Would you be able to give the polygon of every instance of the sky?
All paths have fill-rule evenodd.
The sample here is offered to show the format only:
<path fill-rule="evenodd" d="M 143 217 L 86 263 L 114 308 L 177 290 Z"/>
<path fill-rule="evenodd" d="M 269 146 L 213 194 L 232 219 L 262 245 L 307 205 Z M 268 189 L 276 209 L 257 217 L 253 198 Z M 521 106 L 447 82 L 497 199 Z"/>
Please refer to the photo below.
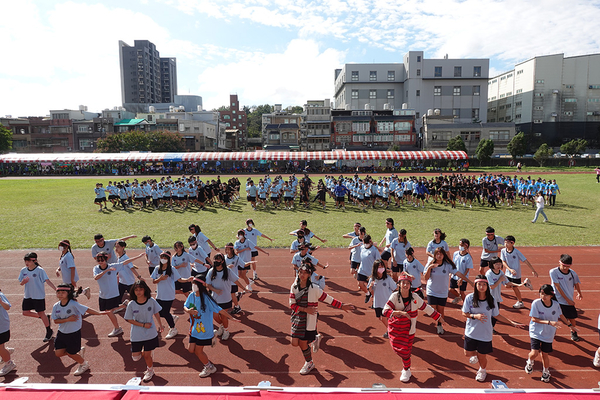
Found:
<path fill-rule="evenodd" d="M 201 95 L 206 110 L 229 104 L 229 94 L 238 94 L 240 104 L 249 106 L 262 104 L 303 105 L 308 100 L 333 99 L 335 69 L 347 63 L 400 63 L 407 51 L 423 51 L 426 58 L 490 58 L 490 77 L 514 68 L 514 64 L 536 56 L 560 53 L 572 56 L 599 52 L 600 0 L 244 0 L 115 0 L 89 1 L 20 0 L 3 3 L 0 21 L 0 47 L 3 56 L 0 65 L 0 116 L 45 116 L 50 110 L 75 109 L 82 105 L 95 112 L 121 105 L 118 41 L 133 45 L 134 40 L 151 40 L 162 57 L 177 58 L 178 94 Z"/>

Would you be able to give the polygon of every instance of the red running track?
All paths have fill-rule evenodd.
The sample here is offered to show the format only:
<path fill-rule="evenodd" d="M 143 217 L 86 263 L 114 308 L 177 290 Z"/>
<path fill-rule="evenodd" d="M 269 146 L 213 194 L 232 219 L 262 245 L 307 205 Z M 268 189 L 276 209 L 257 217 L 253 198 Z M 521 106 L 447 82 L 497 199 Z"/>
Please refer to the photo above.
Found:
<path fill-rule="evenodd" d="M 564 327 L 558 331 L 551 357 L 551 383 L 541 383 L 541 361 L 536 362 L 533 375 L 526 374 L 523 369 L 529 349 L 529 332 L 500 324 L 496 326 L 500 334 L 494 337 L 494 351 L 489 359 L 487 380 L 484 384 L 474 381 L 476 371 L 468 362 L 462 351 L 464 323 L 459 306 L 449 304 L 446 309 L 447 330 L 444 335 L 438 337 L 431 319 L 423 314 L 419 316 L 411 369 L 413 376 L 409 383 L 403 385 L 398 379 L 403 365 L 382 336 L 384 328 L 364 302 L 364 296 L 356 291 L 356 283 L 349 274 L 348 250 L 342 249 L 319 249 L 315 255 L 323 262 L 329 262 L 330 268 L 323 271 L 327 278 L 326 291 L 337 299 L 357 306 L 357 311 L 346 313 L 323 304 L 319 306 L 319 330 L 324 336 L 320 351 L 313 356 L 317 368 L 305 377 L 298 373 L 304 361 L 300 351 L 289 344 L 289 316 L 288 297 L 293 278 L 290 265 L 291 255 L 287 249 L 270 250 L 271 256 L 259 255 L 259 279 L 255 287 L 255 293 L 242 297 L 243 316 L 230 324 L 231 338 L 206 351 L 217 367 L 217 373 L 206 379 L 197 377 L 202 364 L 186 350 L 188 323 L 183 316 L 177 324 L 180 334 L 174 339 L 161 341 L 161 347 L 155 351 L 155 376 L 149 385 L 175 385 L 252 386 L 267 379 L 274 386 L 317 387 L 369 387 L 376 382 L 391 387 L 436 388 L 488 388 L 492 379 L 501 379 L 511 388 L 597 388 L 600 375 L 591 362 L 599 343 L 597 327 L 600 274 L 596 269 L 597 247 L 571 247 L 521 248 L 522 251 L 541 275 L 531 280 L 535 288 L 549 282 L 548 271 L 556 266 L 560 253 L 570 253 L 574 259 L 574 269 L 582 279 L 583 299 L 576 304 L 584 312 L 579 321 L 581 342 L 571 342 L 568 328 Z M 115 338 L 107 338 L 112 326 L 106 316 L 89 316 L 84 319 L 82 334 L 91 370 L 80 377 L 72 376 L 76 364 L 67 358 L 59 359 L 53 355 L 53 342 L 43 344 L 44 329 L 41 321 L 21 315 L 22 288 L 17 279 L 25 251 L 1 251 L 0 262 L 3 271 L 0 287 L 13 305 L 10 311 L 12 339 L 7 346 L 16 348 L 13 356 L 18 368 L 0 380 L 6 383 L 23 376 L 29 377 L 28 383 L 101 383 L 123 384 L 133 376 L 141 376 L 145 367 L 142 361 L 134 362 L 130 357 L 129 325 L 119 316 L 125 334 Z M 82 303 L 97 309 L 97 285 L 92 277 L 93 260 L 89 250 L 76 250 L 75 254 L 81 285 L 92 287 L 92 300 L 82 299 Z M 522 291 L 527 309 L 515 310 L 510 307 L 515 301 L 512 289 L 503 290 L 504 302 L 500 311 L 511 319 L 527 323 L 530 302 L 538 296 L 537 291 Z M 58 251 L 39 250 L 39 261 L 54 283 L 60 282 L 54 274 L 58 260 Z M 48 311 L 57 299 L 48 287 L 46 301 Z M 174 313 L 182 315 L 183 294 L 174 303 Z M 421 247 L 415 254 L 420 261 L 426 260 Z M 480 249 L 472 248 L 474 259 L 479 259 Z M 147 277 L 146 263 L 140 272 Z M 130 256 L 141 251 L 131 249 Z"/>

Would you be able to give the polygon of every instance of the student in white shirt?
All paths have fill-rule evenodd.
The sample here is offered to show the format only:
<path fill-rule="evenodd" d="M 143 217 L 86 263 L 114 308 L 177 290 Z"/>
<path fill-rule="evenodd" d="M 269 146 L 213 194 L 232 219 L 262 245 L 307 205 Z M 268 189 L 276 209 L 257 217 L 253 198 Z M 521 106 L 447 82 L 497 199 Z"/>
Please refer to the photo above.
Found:
<path fill-rule="evenodd" d="M 388 337 L 388 318 L 382 315 L 382 312 L 388 300 L 396 288 L 396 283 L 393 278 L 387 274 L 387 268 L 380 258 L 373 263 L 373 268 L 371 276 L 367 286 L 373 297 L 373 307 L 375 312 L 375 316 L 382 322 L 386 330 L 383 337 L 387 339 Z"/>

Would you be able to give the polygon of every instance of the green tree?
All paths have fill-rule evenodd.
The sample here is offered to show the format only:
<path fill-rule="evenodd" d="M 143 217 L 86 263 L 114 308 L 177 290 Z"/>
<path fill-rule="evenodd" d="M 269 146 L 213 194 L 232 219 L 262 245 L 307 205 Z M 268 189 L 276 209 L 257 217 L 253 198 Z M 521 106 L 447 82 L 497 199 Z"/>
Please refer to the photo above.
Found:
<path fill-rule="evenodd" d="M 8 151 L 12 149 L 12 131 L 6 128 L 1 124 L 0 125 L 0 152 L 4 152 Z"/>
<path fill-rule="evenodd" d="M 254 107 L 254 112 L 247 112 L 247 117 L 248 133 L 249 137 L 260 137 L 262 132 L 262 114 L 268 114 L 273 112 L 273 107 L 267 104 Z"/>
<path fill-rule="evenodd" d="M 511 140 L 508 144 L 507 147 L 508 152 L 510 153 L 513 159 L 515 159 L 520 156 L 522 156 L 526 153 L 527 145 L 527 141 L 524 132 L 518 132 Z"/>
<path fill-rule="evenodd" d="M 300 106 L 293 106 L 291 109 L 291 113 L 296 114 L 302 114 L 304 111 L 304 107 Z"/>
<path fill-rule="evenodd" d="M 583 153 L 588 145 L 588 142 L 584 139 L 574 139 L 569 142 L 561 145 L 560 149 L 561 153 L 567 154 L 568 156 L 572 156 L 576 154 L 580 154 Z"/>
<path fill-rule="evenodd" d="M 220 107 L 215 109 L 214 107 L 212 110 L 213 112 L 222 111 L 230 111 L 230 107 L 228 106 L 220 106 Z"/>
<path fill-rule="evenodd" d="M 391 151 L 400 151 L 401 149 L 399 145 L 395 144 L 393 145 L 392 145 L 386 150 Z"/>
<path fill-rule="evenodd" d="M 185 151 L 184 140 L 178 133 L 167 131 L 155 131 L 151 132 L 135 131 L 118 133 L 107 136 L 105 139 L 99 139 L 97 143 L 97 152 L 108 153 L 117 153 L 123 151 L 141 151 L 164 152 L 178 152 Z"/>
<path fill-rule="evenodd" d="M 543 166 L 547 159 L 551 157 L 554 153 L 552 149 L 545 143 L 543 143 L 538 149 L 535 153 L 533 158 L 539 163 L 540 167 L 544 167 Z"/>
<path fill-rule="evenodd" d="M 448 141 L 447 148 L 448 151 L 462 151 L 467 152 L 466 146 L 463 140 L 461 135 L 458 135 Z"/>
<path fill-rule="evenodd" d="M 493 140 L 489 139 L 482 139 L 479 143 L 475 152 L 475 154 L 481 165 L 485 162 L 486 164 L 490 160 L 494 152 L 494 144 Z"/>

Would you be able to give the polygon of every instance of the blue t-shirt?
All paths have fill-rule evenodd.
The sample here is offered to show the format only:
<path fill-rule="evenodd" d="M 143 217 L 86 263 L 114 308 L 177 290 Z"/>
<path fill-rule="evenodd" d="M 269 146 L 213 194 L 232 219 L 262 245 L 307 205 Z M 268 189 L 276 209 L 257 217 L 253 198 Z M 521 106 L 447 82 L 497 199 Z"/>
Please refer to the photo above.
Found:
<path fill-rule="evenodd" d="M 566 305 L 568 304 L 566 300 L 560 293 L 557 288 L 557 285 L 559 285 L 563 292 L 570 300 L 574 300 L 574 289 L 575 285 L 580 283 L 578 275 L 571 268 L 566 274 L 560 271 L 559 267 L 551 269 L 549 274 L 552 282 L 552 286 L 553 286 L 555 290 L 555 294 L 559 304 Z"/>
<path fill-rule="evenodd" d="M 506 276 L 510 278 L 517 279 L 521 279 L 521 271 L 520 262 L 526 260 L 526 258 L 518 249 L 514 248 L 512 252 L 509 252 L 505 247 L 501 251 L 500 256 L 501 260 L 505 262 L 510 268 L 516 271 L 516 274 L 513 275 L 510 271 L 506 270 Z"/>
<path fill-rule="evenodd" d="M 75 265 L 73 256 L 71 252 L 66 252 L 60 259 L 59 264 L 61 271 L 61 275 L 64 283 L 68 284 L 72 283 L 71 278 L 71 269 L 75 270 L 74 279 L 76 283 L 79 279 L 77 271 Z"/>
<path fill-rule="evenodd" d="M 191 276 L 191 263 L 195 263 L 194 262 L 196 258 L 188 253 L 184 251 L 181 255 L 174 254 L 171 259 L 171 264 L 172 268 L 177 270 L 182 278 L 186 279 Z"/>
<path fill-rule="evenodd" d="M 411 286 L 413 289 L 420 288 L 422 284 L 421 283 L 421 277 L 424 272 L 424 266 L 420 262 L 420 261 L 413 257 L 413 261 L 409 261 L 406 258 L 403 262 L 403 270 L 416 278 L 412 281 Z"/>
<path fill-rule="evenodd" d="M 10 321 L 8 313 L 8 311 L 4 309 L 4 308 L 0 306 L 0 333 L 3 333 L 10 330 Z M 0 292 L 0 300 L 8 304 L 11 306 L 10 302 L 8 300 L 2 292 Z"/>
<path fill-rule="evenodd" d="M 178 281 L 181 277 L 177 270 L 174 268 L 172 268 L 172 273 L 168 278 L 157 283 L 156 295 L 156 299 L 166 301 L 171 301 L 175 299 L 175 281 Z M 151 276 L 152 279 L 157 279 L 161 275 L 165 275 L 165 271 L 159 271 L 160 266 L 156 266 Z"/>
<path fill-rule="evenodd" d="M 33 270 L 30 270 L 26 267 L 22 268 L 20 272 L 19 278 L 18 279 L 21 283 L 25 277 L 29 277 L 29 281 L 24 285 L 24 298 L 29 299 L 45 299 L 45 286 L 44 288 L 45 281 L 49 279 L 45 271 L 40 266 L 36 266 Z"/>
<path fill-rule="evenodd" d="M 228 268 L 228 273 L 227 280 L 223 280 L 223 274 L 224 270 L 216 271 L 216 274 L 214 278 L 212 278 L 213 271 L 215 271 L 213 266 L 207 273 L 206 278 L 206 283 L 210 285 L 214 288 L 221 291 L 218 295 L 214 290 L 211 295 L 218 304 L 223 304 L 227 303 L 231 301 L 231 287 L 239 278 L 237 274 L 234 269 Z"/>
<path fill-rule="evenodd" d="M 213 331 L 213 313 L 217 313 L 222 309 L 214 301 L 207 296 L 204 300 L 205 306 L 204 312 L 201 307 L 202 303 L 200 297 L 195 295 L 197 293 L 191 293 L 188 297 L 184 305 L 187 309 L 194 308 L 198 311 L 198 316 L 190 316 L 191 323 L 190 334 L 194 338 L 202 340 L 210 339 L 214 336 Z"/>
<path fill-rule="evenodd" d="M 385 279 L 376 279 L 374 280 L 371 278 L 368 285 L 372 285 L 373 291 L 373 308 L 383 308 L 398 285 L 396 283 L 390 275 Z"/>
<path fill-rule="evenodd" d="M 158 334 L 153 316 L 162 310 L 162 307 L 153 298 L 149 298 L 143 303 L 139 303 L 136 301 L 130 301 L 127 306 L 124 317 L 127 320 L 132 320 L 144 324 L 150 323 L 152 327 L 146 328 L 132 324 L 130 334 L 130 342 L 140 342 L 154 339 Z"/>
<path fill-rule="evenodd" d="M 358 269 L 358 273 L 367 277 L 372 274 L 373 265 L 376 260 L 381 258 L 380 254 L 377 248 L 373 245 L 367 249 L 364 244 L 359 247 L 361 260 L 360 265 Z"/>
<path fill-rule="evenodd" d="M 559 303 L 555 300 L 551 300 L 551 304 L 549 307 L 544 304 L 542 300 L 538 298 L 532 302 L 529 316 L 537 318 L 546 321 L 558 321 L 562 313 Z M 529 331 L 530 337 L 547 343 L 552 343 L 556 332 L 556 327 L 547 324 L 534 322 L 532 319 L 529 325 Z"/>
<path fill-rule="evenodd" d="M 78 317 L 76 321 L 69 321 L 59 324 L 58 331 L 67 334 L 76 332 L 80 330 L 82 326 L 82 316 L 87 312 L 88 308 L 74 300 L 69 300 L 65 306 L 61 305 L 60 301 L 53 305 L 51 317 L 53 320 L 70 318 L 70 316 L 75 315 Z"/>
<path fill-rule="evenodd" d="M 488 281 L 490 287 L 490 291 L 496 302 L 499 303 L 503 301 L 501 296 L 501 292 L 502 286 L 509 282 L 506 278 L 504 273 L 501 269 L 497 274 L 490 269 L 484 273 Z M 502 282 L 494 288 L 491 287 L 499 281 Z"/>
<path fill-rule="evenodd" d="M 473 261 L 471 255 L 468 253 L 464 255 L 460 255 L 460 251 L 456 251 L 453 256 L 453 262 L 456 264 L 458 271 L 467 277 L 469 276 L 470 269 L 473 269 Z M 452 279 L 457 280 L 461 279 L 457 276 L 453 274 Z"/>
<path fill-rule="evenodd" d="M 150 264 L 148 265 L 151 267 L 155 267 L 160 264 L 160 255 L 162 251 L 159 246 L 154 243 L 152 247 L 148 246 L 146 246 L 145 252 L 148 260 Z"/>
<path fill-rule="evenodd" d="M 246 238 L 243 243 L 242 241 L 238 240 L 234 243 L 234 250 L 238 251 L 237 255 L 241 258 L 242 262 L 247 263 L 251 261 L 251 253 L 252 245 L 250 241 Z M 243 250 L 245 249 L 251 249 L 249 250 Z"/>
<path fill-rule="evenodd" d="M 432 263 L 424 270 L 425 275 L 429 269 L 431 271 L 426 287 L 426 295 L 444 299 L 448 297 L 450 276 L 457 271 L 451 264 L 445 262 L 439 266 L 433 267 Z"/>
<path fill-rule="evenodd" d="M 93 270 L 93 276 L 95 277 L 100 274 L 106 271 L 99 279 L 95 279 L 99 286 L 99 298 L 104 299 L 111 299 L 119 296 L 118 274 L 122 272 L 123 268 L 123 264 L 119 263 L 112 263 L 108 264 L 106 269 L 101 269 L 99 265 L 96 265 Z M 109 268 L 115 268 L 115 271 L 107 271 Z"/>
<path fill-rule="evenodd" d="M 473 303 L 473 293 L 471 293 L 466 296 L 463 304 L 462 311 L 468 314 L 483 314 L 487 317 L 486 322 L 476 319 L 467 318 L 465 329 L 465 336 L 477 340 L 485 342 L 491 342 L 493 337 L 493 331 L 492 320 L 491 318 L 499 315 L 499 311 L 498 307 L 490 308 L 488 302 L 484 300 L 480 300 L 478 303 L 478 307 L 475 307 Z"/>

